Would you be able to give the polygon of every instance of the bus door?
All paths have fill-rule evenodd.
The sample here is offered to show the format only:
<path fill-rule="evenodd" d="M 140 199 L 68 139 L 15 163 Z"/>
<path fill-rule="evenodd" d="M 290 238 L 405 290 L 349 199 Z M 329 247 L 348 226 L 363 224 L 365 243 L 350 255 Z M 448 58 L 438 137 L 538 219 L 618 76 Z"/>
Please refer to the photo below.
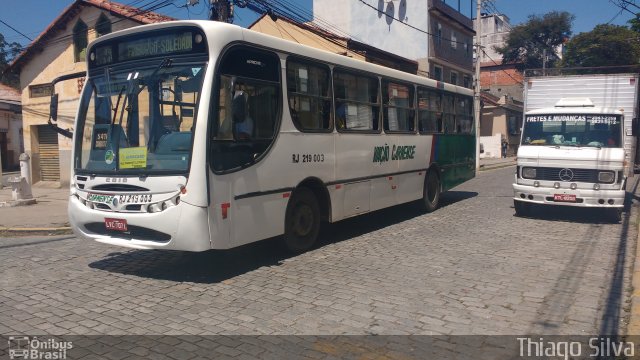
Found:
<path fill-rule="evenodd" d="M 244 244 L 274 235 L 282 226 L 273 225 L 269 220 L 270 197 L 261 193 L 274 189 L 266 181 L 260 181 L 270 178 L 264 173 L 269 171 L 268 166 L 264 166 L 265 157 L 276 137 L 281 110 L 280 59 L 275 53 L 267 52 L 243 45 L 239 45 L 230 48 L 223 54 L 216 79 L 217 89 L 213 90 L 215 100 L 211 134 L 210 157 L 213 173 L 209 180 L 212 196 L 210 217 L 212 226 L 218 228 L 211 233 L 217 232 L 221 239 L 227 239 L 227 247 Z M 212 243 L 215 248 L 217 239 L 212 237 Z"/>

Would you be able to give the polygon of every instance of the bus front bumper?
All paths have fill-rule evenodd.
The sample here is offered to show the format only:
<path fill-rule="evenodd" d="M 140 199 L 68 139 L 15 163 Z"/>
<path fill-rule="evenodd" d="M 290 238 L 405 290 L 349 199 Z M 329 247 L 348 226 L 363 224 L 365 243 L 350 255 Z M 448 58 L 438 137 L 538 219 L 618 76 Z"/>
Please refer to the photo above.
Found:
<path fill-rule="evenodd" d="M 160 212 L 150 213 L 127 213 L 111 212 L 87 208 L 76 196 L 71 195 L 68 207 L 68 214 L 73 231 L 79 237 L 113 245 L 139 249 L 159 249 L 193 251 L 203 251 L 211 249 L 207 209 L 191 205 L 184 202 Z M 125 220 L 129 231 L 123 232 L 107 230 L 105 226 L 105 219 L 116 219 Z"/>
<path fill-rule="evenodd" d="M 566 206 L 587 207 L 616 208 L 623 208 L 626 193 L 625 190 L 613 189 L 602 190 L 584 189 L 558 189 L 551 187 L 534 186 L 517 184 L 513 184 L 514 194 L 514 200 L 519 201 L 538 204 L 549 204 Z M 564 200 L 554 200 L 554 195 L 563 195 Z M 575 197 L 575 201 L 569 200 Z"/>

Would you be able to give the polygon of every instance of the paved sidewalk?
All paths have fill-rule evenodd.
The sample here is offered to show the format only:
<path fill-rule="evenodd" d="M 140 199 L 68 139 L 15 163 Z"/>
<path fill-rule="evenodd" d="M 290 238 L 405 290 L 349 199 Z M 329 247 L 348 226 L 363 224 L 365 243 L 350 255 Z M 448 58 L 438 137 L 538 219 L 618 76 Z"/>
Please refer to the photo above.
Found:
<path fill-rule="evenodd" d="M 516 164 L 516 156 L 510 156 L 506 158 L 480 158 L 480 169 L 481 171 L 485 170 L 496 169 L 504 167 L 511 166 Z"/>
<path fill-rule="evenodd" d="M 32 189 L 33 195 L 37 202 L 36 204 L 32 205 L 9 207 L 0 207 L 0 230 L 28 229 L 57 229 L 63 227 L 68 227 L 67 205 L 68 201 L 69 191 L 68 187 L 60 188 L 59 184 L 42 182 L 36 184 Z M 0 202 L 12 201 L 12 192 L 11 187 L 5 187 L 0 190 Z"/>

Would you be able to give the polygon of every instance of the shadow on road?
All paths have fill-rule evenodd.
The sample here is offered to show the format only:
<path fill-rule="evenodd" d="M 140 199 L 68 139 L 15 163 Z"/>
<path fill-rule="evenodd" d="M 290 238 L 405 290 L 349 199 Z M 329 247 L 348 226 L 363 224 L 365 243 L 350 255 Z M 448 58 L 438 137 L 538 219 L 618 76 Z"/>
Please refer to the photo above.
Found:
<path fill-rule="evenodd" d="M 602 237 L 605 229 L 598 223 L 602 222 L 602 212 L 598 212 L 593 209 L 572 209 L 564 212 L 550 207 L 545 213 L 535 214 L 537 218 L 544 218 L 545 220 L 572 221 L 592 224 L 590 228 L 589 236 L 582 239 L 573 252 L 571 257 L 558 277 L 551 291 L 545 296 L 544 301 L 538 311 L 540 315 L 538 320 L 528 332 L 549 335 L 556 334 L 576 300 L 576 293 L 582 281 L 585 269 L 589 263 L 593 261 L 595 246 Z M 610 278 L 609 289 L 602 300 L 603 305 L 599 325 L 599 335 L 614 336 L 613 341 L 620 333 L 620 321 L 625 293 L 624 282 L 625 267 L 629 266 L 626 262 L 628 241 L 630 226 L 635 223 L 631 219 L 631 203 L 638 188 L 639 178 L 627 195 L 625 201 L 625 212 L 623 217 L 617 244 L 616 254 Z M 574 212 L 576 210 L 590 210 L 586 211 Z M 564 217 L 558 220 L 553 217 Z M 577 217 L 584 216 L 584 220 Z"/>
<path fill-rule="evenodd" d="M 631 211 L 632 199 L 637 199 L 637 192 L 640 181 L 640 178 L 636 178 L 635 184 L 633 185 L 632 190 L 628 192 L 625 201 L 625 207 L 626 211 L 623 217 L 615 263 L 611 277 L 611 283 L 608 294 L 606 299 L 599 333 L 605 335 L 620 335 L 620 320 L 623 303 L 623 298 L 625 294 L 624 279 L 625 267 L 629 266 L 633 266 L 633 259 L 630 264 L 626 264 L 627 250 L 627 241 L 635 241 L 635 239 L 628 239 L 631 225 L 637 226 L 631 217 Z M 630 272 L 633 273 L 633 268 Z"/>
<path fill-rule="evenodd" d="M 582 208 L 570 206 L 559 206 L 549 205 L 531 204 L 533 205 L 527 218 L 549 221 L 560 222 L 566 222 L 586 224 L 611 224 L 612 222 L 610 215 L 604 209 L 594 208 Z"/>
<path fill-rule="evenodd" d="M 280 236 L 228 250 L 214 250 L 198 253 L 161 250 L 136 250 L 111 253 L 106 257 L 88 265 L 92 268 L 112 272 L 143 277 L 181 282 L 208 283 L 217 283 L 266 266 L 278 266 L 285 260 L 294 256 L 283 249 L 280 245 Z M 322 226 L 317 247 L 321 247 L 351 239 L 423 215 L 417 203 L 410 203 L 378 211 L 331 224 L 326 224 Z M 477 196 L 477 192 L 451 191 L 442 195 L 442 207 Z"/>

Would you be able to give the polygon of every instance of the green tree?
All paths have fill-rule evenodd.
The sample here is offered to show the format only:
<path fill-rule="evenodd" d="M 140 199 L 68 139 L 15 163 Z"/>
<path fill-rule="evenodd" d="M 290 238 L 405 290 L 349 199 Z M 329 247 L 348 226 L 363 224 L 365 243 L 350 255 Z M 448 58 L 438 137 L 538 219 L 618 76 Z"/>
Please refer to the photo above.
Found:
<path fill-rule="evenodd" d="M 608 66 L 631 65 L 639 64 L 640 56 L 640 43 L 638 40 L 640 34 L 624 26 L 602 24 L 597 26 L 591 31 L 578 34 L 567 43 L 566 50 L 562 63 L 563 67 L 593 67 Z"/>
<path fill-rule="evenodd" d="M 640 13 L 636 13 L 635 16 L 635 18 L 630 19 L 628 22 L 630 25 L 631 30 L 640 33 Z"/>
<path fill-rule="evenodd" d="M 0 32 L 0 82 L 11 86 L 18 87 L 19 85 L 19 78 L 17 74 L 11 73 L 5 73 L 5 71 L 11 61 L 22 51 L 22 47 L 19 43 L 13 42 L 10 43 L 6 41 L 4 36 Z"/>
<path fill-rule="evenodd" d="M 553 67 L 558 63 L 559 59 L 555 53 L 557 46 L 561 45 L 571 34 L 571 25 L 575 16 L 567 12 L 552 11 L 542 16 L 530 15 L 526 23 L 513 27 L 506 39 L 504 47 L 495 47 L 495 50 L 502 55 L 502 59 L 503 64 L 515 63 L 517 69 L 521 71 L 528 69 L 542 68 L 545 53 L 547 57 L 546 67 Z"/>

